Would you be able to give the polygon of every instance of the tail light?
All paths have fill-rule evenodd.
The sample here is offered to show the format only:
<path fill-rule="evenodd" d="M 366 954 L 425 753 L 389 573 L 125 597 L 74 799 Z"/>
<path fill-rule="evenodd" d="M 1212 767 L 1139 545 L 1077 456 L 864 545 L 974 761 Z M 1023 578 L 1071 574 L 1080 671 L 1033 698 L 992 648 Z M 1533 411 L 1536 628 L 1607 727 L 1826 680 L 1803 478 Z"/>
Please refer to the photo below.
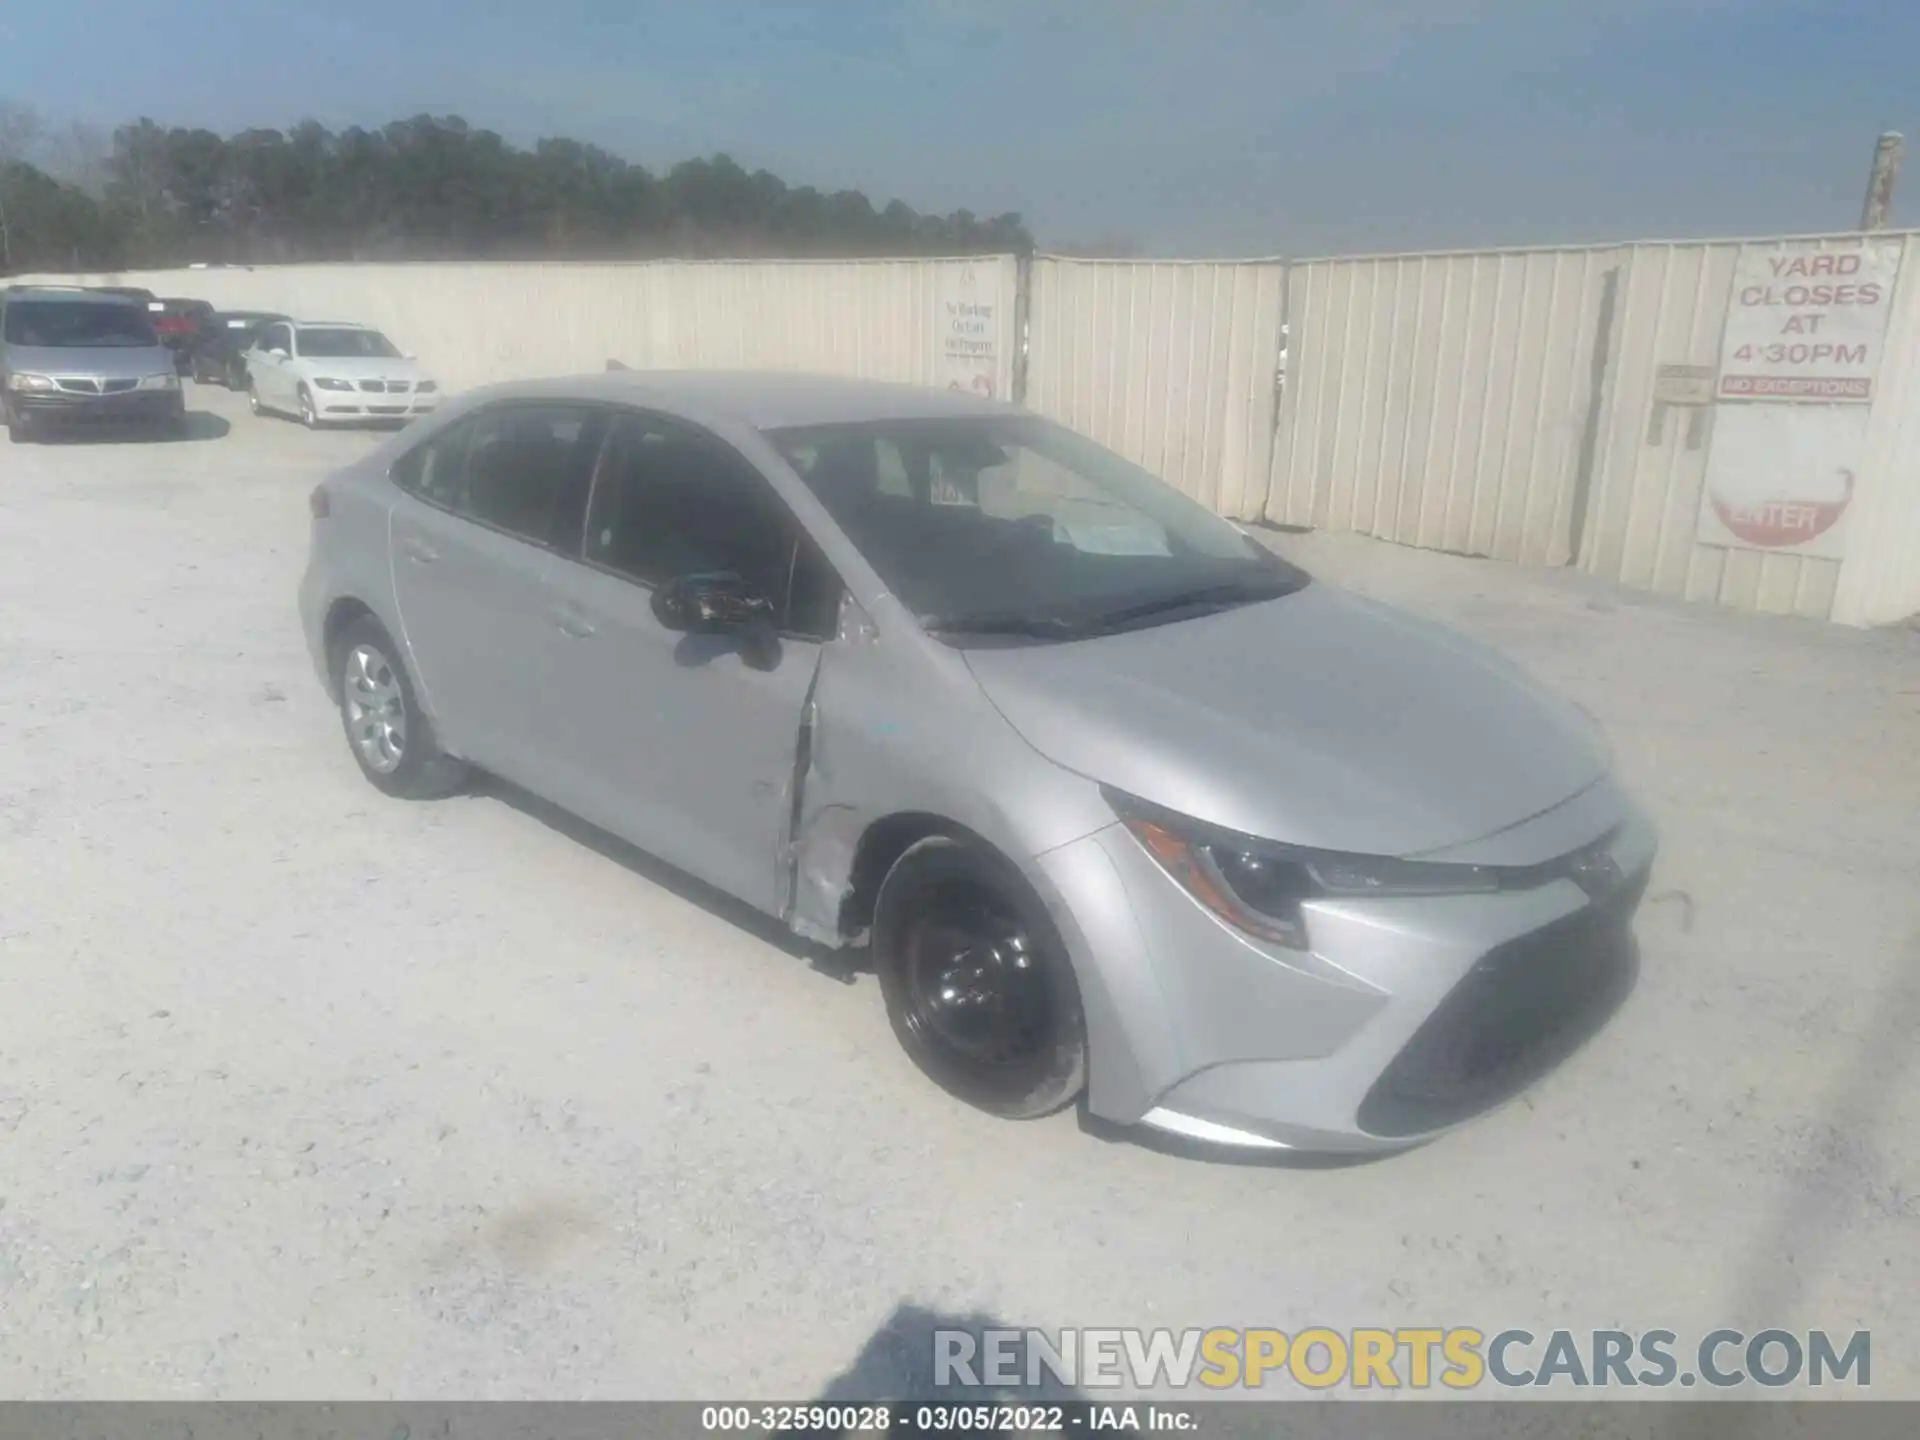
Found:
<path fill-rule="evenodd" d="M 328 493 L 324 485 L 318 485 L 311 492 L 309 498 L 310 515 L 317 520 L 328 518 L 330 511 L 330 503 Z"/>

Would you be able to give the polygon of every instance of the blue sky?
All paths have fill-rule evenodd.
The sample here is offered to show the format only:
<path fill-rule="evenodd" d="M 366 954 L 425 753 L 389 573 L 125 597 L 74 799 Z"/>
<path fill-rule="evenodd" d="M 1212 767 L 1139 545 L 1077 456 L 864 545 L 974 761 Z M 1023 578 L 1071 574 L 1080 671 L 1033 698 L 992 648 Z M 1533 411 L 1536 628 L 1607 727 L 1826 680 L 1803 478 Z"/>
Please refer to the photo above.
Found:
<path fill-rule="evenodd" d="M 333 126 L 452 111 L 523 144 L 545 133 L 588 139 L 654 167 L 717 149 L 797 183 L 856 187 L 926 209 L 1021 210 L 1045 244 L 1120 236 L 1164 254 L 1292 254 L 1835 229 L 1854 224 L 1876 133 L 1907 128 L 1920 149 L 1920 4 L 1912 0 L 936 0 L 671 0 L 378 0 L 89 0 L 85 5 L 0 3 L 0 98 L 33 105 L 49 120 L 110 124 L 136 115 L 228 131 L 313 117 Z M 1895 220 L 1920 224 L 1920 154 L 1915 154 Z"/>

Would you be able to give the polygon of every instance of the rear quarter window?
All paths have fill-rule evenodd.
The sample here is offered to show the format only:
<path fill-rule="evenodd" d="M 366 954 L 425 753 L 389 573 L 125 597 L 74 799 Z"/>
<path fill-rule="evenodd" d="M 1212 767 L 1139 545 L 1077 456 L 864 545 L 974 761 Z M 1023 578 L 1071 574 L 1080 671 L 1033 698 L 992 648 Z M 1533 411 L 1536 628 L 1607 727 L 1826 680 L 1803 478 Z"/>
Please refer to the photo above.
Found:
<path fill-rule="evenodd" d="M 394 462 L 389 477 L 404 490 L 429 503 L 450 510 L 458 510 L 461 498 L 462 458 L 470 423 L 451 427 L 405 453 Z"/>

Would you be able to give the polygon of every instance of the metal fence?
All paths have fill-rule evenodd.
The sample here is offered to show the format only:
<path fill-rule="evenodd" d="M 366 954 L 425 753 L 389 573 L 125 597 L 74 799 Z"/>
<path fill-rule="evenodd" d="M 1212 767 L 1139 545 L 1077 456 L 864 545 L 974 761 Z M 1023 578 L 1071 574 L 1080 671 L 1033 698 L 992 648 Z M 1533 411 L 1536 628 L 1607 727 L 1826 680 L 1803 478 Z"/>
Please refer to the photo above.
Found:
<path fill-rule="evenodd" d="M 1598 337 L 1620 252 L 1608 248 L 1316 260 L 1294 264 L 1289 276 L 1290 369 L 1266 514 L 1274 522 L 1364 533 L 1406 544 L 1539 564 L 1564 564 L 1571 554 L 1576 494 L 1590 447 L 1586 430 Z"/>
<path fill-rule="evenodd" d="M 1257 519 L 1264 510 L 1270 474 L 1286 267 L 1278 261 L 1228 263 L 1092 261 L 1040 256 L 1032 265 L 1025 403 L 1129 457 L 1226 516 Z"/>
<path fill-rule="evenodd" d="M 431 367 L 448 388 L 601 369 L 609 358 L 639 368 L 735 368 L 799 370 L 945 386 L 941 338 L 945 306 L 965 293 L 993 309 L 996 326 L 1011 330 L 1019 268 L 1011 255 L 984 258 L 826 262 L 657 262 L 630 264 L 537 263 L 306 265 L 147 272 L 121 276 L 35 277 L 142 286 L 162 296 L 192 296 L 224 308 L 273 310 L 306 319 L 352 320 L 377 326 Z M 994 393 L 1008 395 L 1014 378 L 1010 334 L 988 357 Z"/>
<path fill-rule="evenodd" d="M 1701 542 L 1702 496 L 1723 404 L 1669 403 L 1660 386 L 1670 372 L 1713 375 L 1742 254 L 1787 241 L 1708 241 L 1287 261 L 1147 262 L 1011 257 L 823 262 L 327 265 L 36 278 L 142 284 L 160 294 L 377 324 L 433 367 L 450 388 L 543 374 L 599 370 L 609 358 L 639 368 L 763 368 L 837 373 L 1009 395 L 1118 450 L 1227 516 L 1370 534 L 1405 544 L 1539 565 L 1565 565 L 1655 593 L 1862 624 L 1896 621 L 1920 611 L 1920 281 L 1907 270 L 1907 236 L 1875 235 L 1875 243 L 1904 247 L 1869 410 L 1843 557 L 1759 551 Z M 1858 248 L 1860 235 L 1799 242 Z"/>
<path fill-rule="evenodd" d="M 1909 236 L 1880 233 L 1318 260 L 1289 266 L 1289 370 L 1265 516 L 1280 523 L 1353 531 L 1412 545 L 1536 564 L 1569 565 L 1633 588 L 1752 610 L 1801 614 L 1857 624 L 1888 623 L 1920 612 L 1920 423 L 1910 419 L 1920 401 L 1920 281 L 1906 269 Z M 1867 441 L 1860 456 L 1832 456 L 1857 482 L 1843 557 L 1702 542 L 1703 494 L 1722 416 L 1753 401 L 1722 403 L 1712 389 L 1743 255 L 1858 250 L 1866 239 L 1897 254 L 1898 272 L 1872 405 L 1794 406 L 1795 410 L 1847 408 L 1862 416 Z M 1661 386 L 1669 375 L 1707 385 L 1707 393 L 1675 397 Z"/>

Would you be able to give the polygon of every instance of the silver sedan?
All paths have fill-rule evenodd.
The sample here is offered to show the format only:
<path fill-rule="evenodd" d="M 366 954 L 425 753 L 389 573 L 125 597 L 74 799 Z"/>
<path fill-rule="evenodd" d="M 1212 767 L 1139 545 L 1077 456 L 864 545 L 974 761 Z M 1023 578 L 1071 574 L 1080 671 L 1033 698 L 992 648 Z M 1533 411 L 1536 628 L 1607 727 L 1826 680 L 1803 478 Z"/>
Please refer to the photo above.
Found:
<path fill-rule="evenodd" d="M 394 797 L 447 795 L 475 768 L 501 776 L 832 947 L 865 946 L 897 1037 L 924 1074 L 964 1101 L 1012 1119 L 1043 1115 L 1082 1098 L 1092 1117 L 1219 1145 L 1347 1151 L 1398 1147 L 1435 1134 L 1512 1096 L 1599 1028 L 1632 981 L 1631 924 L 1656 848 L 1649 824 L 1610 776 L 1606 747 L 1588 718 L 1498 656 L 1439 627 L 1315 582 L 1246 533 L 1088 439 L 1017 409 L 951 393 L 815 377 L 627 372 L 474 391 L 318 486 L 301 609 L 313 656 L 365 777 Z"/>

